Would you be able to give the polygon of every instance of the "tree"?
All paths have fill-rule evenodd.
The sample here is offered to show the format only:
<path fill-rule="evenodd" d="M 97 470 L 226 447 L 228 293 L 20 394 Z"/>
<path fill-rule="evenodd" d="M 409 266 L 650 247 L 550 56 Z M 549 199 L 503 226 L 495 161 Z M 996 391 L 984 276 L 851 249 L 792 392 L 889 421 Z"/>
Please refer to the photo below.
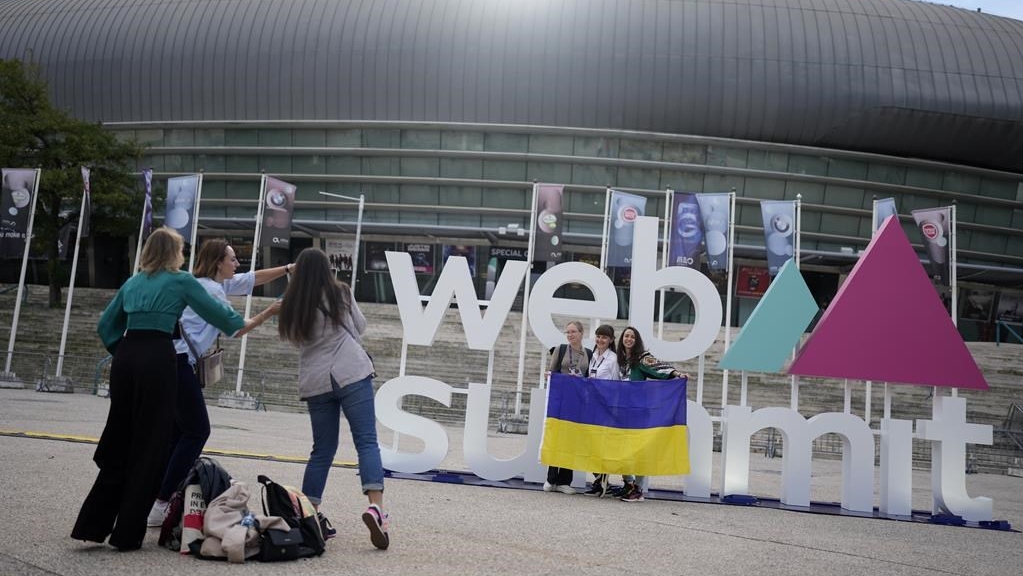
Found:
<path fill-rule="evenodd" d="M 135 180 L 131 173 L 137 160 L 141 158 L 142 149 L 135 141 L 122 141 L 96 123 L 82 121 L 51 105 L 45 84 L 36 65 L 16 60 L 0 60 L 0 151 L 0 165 L 7 167 L 41 168 L 41 174 L 32 245 L 41 247 L 46 255 L 49 281 L 49 306 L 61 307 L 61 287 L 67 282 L 68 274 L 59 256 L 58 242 L 61 228 L 66 224 L 77 225 L 84 188 L 80 168 L 84 166 L 91 168 L 91 234 L 101 233 L 117 236 L 127 236 L 132 233 L 142 206 L 142 196 L 134 189 Z"/>

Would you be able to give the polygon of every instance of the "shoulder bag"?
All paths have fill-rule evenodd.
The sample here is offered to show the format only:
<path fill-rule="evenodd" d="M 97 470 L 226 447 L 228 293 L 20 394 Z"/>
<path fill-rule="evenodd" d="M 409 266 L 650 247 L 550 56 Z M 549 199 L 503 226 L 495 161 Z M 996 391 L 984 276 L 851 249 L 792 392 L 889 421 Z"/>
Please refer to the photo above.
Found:
<path fill-rule="evenodd" d="M 220 338 L 219 333 L 214 347 L 204 354 L 200 355 L 187 335 L 184 326 L 180 326 L 180 332 L 181 336 L 196 359 L 196 362 L 193 368 L 199 382 L 201 388 L 214 384 L 220 381 L 224 377 L 223 355 L 224 351 L 220 346 Z"/>

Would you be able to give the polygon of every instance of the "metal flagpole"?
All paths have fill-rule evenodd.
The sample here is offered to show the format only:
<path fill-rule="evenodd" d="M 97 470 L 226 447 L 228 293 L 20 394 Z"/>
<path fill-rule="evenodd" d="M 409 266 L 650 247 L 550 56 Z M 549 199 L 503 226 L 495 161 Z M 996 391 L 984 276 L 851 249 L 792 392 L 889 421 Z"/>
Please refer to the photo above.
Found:
<path fill-rule="evenodd" d="M 730 345 L 732 298 L 732 274 L 734 250 L 734 229 L 736 193 L 735 187 L 731 189 L 729 203 L 730 205 L 728 226 L 729 230 L 727 267 L 725 325 L 725 334 L 724 347 L 722 354 L 726 353 Z M 725 369 L 722 374 L 722 381 L 721 404 L 723 408 L 727 406 L 728 386 L 728 381 L 729 371 Z"/>
<path fill-rule="evenodd" d="M 352 266 L 352 279 L 351 286 L 353 297 L 355 293 L 355 290 L 358 266 L 358 255 L 360 250 L 362 222 L 363 218 L 365 201 L 363 193 L 358 198 L 329 192 L 320 191 L 319 194 L 354 201 L 358 201 L 358 209 L 357 224 L 355 236 L 355 243 Z"/>
<path fill-rule="evenodd" d="M 610 209 L 611 188 L 607 185 L 605 196 L 605 205 L 603 225 L 601 242 L 600 265 L 601 272 L 605 272 L 606 269 L 608 233 L 608 229 Z"/>
<path fill-rule="evenodd" d="M 361 233 L 363 218 L 365 201 L 364 194 L 360 194 L 359 201 L 356 232 L 355 239 L 355 248 L 353 256 L 352 281 L 352 293 L 354 297 L 357 278 L 358 253 L 359 254 L 361 243 Z"/>
<path fill-rule="evenodd" d="M 950 211 L 950 255 L 949 259 L 950 267 L 951 307 L 951 318 L 954 326 L 958 327 L 958 320 L 957 305 L 958 297 L 957 274 L 957 202 L 953 201 Z M 951 389 L 951 396 L 955 398 L 958 394 L 957 386 Z"/>
<path fill-rule="evenodd" d="M 250 272 L 255 272 L 257 256 L 259 248 L 262 224 L 264 200 L 265 196 L 267 176 L 263 171 L 261 177 L 253 244 L 250 266 Z M 247 341 L 248 334 L 244 334 L 242 338 L 240 347 L 238 368 L 236 378 L 236 393 L 240 394 L 242 385 L 246 355 Z M 246 302 L 244 318 L 248 318 L 251 311 L 252 295 L 250 292 L 246 298 Z"/>
<path fill-rule="evenodd" d="M 801 194 L 797 194 L 795 202 L 795 210 L 796 222 L 794 244 L 794 263 L 798 271 L 800 267 L 800 251 L 801 247 L 800 243 L 801 225 Z M 790 376 L 790 401 L 792 410 L 798 411 L 799 379 L 797 375 L 794 374 Z M 793 350 L 793 358 L 794 358 L 796 350 Z"/>
<path fill-rule="evenodd" d="M 662 268 L 667 267 L 669 254 L 670 231 L 672 226 L 672 208 L 674 191 L 670 188 L 667 188 L 665 195 L 666 204 L 665 209 L 665 225 L 662 237 L 662 255 L 661 264 Z M 664 320 L 665 302 L 665 291 L 663 286 L 660 291 L 658 339 L 663 337 Z"/>
<path fill-rule="evenodd" d="M 865 419 L 869 427 L 872 397 L 872 381 L 866 381 L 865 388 Z M 872 239 L 879 228 L 879 224 L 877 221 L 877 210 L 878 200 L 874 194 L 872 206 Z M 890 394 L 887 381 L 883 384 L 884 398 L 884 417 L 889 419 L 890 413 Z"/>
<path fill-rule="evenodd" d="M 531 278 L 531 272 L 535 242 L 536 219 L 538 192 L 538 184 L 533 182 L 530 222 L 530 231 L 527 252 L 527 267 L 524 281 L 520 336 L 520 345 L 517 375 L 515 409 L 515 415 L 520 415 L 522 399 L 524 374 L 524 367 L 526 348 L 528 307 Z"/>
<path fill-rule="evenodd" d="M 203 173 L 201 170 L 197 177 L 197 186 L 190 242 L 190 252 L 188 273 L 192 273 L 194 268 L 198 223 L 200 208 L 203 179 Z M 253 257 L 253 262 L 256 260 Z"/>
<path fill-rule="evenodd" d="M 145 230 L 147 211 L 151 214 L 152 210 L 151 203 L 151 192 L 152 168 L 143 171 L 143 176 L 145 183 L 146 192 L 140 225 L 136 251 L 133 268 L 133 274 L 139 270 L 141 254 L 144 241 L 143 234 Z"/>
<path fill-rule="evenodd" d="M 8 375 L 12 374 L 11 369 L 21 305 L 24 291 L 26 274 L 34 223 L 34 216 L 41 175 L 41 171 L 38 167 L 35 172 L 35 177 L 29 218 L 25 240 L 25 244 L 13 317 L 4 372 Z"/>
<path fill-rule="evenodd" d="M 83 194 L 76 237 L 76 241 L 72 265 L 71 275 L 63 325 L 57 365 L 55 374 L 55 378 L 61 378 L 69 323 L 79 255 L 81 240 L 82 227 L 84 220 L 86 209 L 86 203 L 89 195 L 83 190 Z"/>

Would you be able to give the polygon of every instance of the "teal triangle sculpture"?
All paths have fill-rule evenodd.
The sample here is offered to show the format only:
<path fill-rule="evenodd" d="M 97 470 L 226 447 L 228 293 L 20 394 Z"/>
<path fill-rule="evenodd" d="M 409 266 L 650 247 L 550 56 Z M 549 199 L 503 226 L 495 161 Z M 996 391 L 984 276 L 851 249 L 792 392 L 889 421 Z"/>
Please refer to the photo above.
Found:
<path fill-rule="evenodd" d="M 749 317 L 738 336 L 717 365 L 722 369 L 765 372 L 779 372 L 791 356 L 803 333 L 818 311 L 818 307 L 794 261 L 791 259 L 785 263 L 761 300 Z"/>

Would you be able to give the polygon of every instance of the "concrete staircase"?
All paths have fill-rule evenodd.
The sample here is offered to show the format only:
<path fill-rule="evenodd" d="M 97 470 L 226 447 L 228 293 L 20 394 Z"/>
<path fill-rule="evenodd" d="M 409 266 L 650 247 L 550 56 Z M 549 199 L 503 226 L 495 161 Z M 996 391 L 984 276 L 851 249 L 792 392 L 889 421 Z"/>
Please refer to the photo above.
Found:
<path fill-rule="evenodd" d="M 1023 346 L 1010 344 L 968 343 L 991 388 L 984 392 L 961 390 L 958 394 L 967 399 L 968 421 L 996 427 L 994 447 L 970 447 L 971 465 L 980 470 L 1007 470 L 1023 454 L 1000 432 L 1011 402 L 1023 403 Z M 263 407 L 293 411 L 305 410 L 296 393 L 297 353 L 278 339 L 274 320 L 249 333 L 242 389 L 256 397 Z M 469 382 L 487 382 L 488 352 L 468 350 L 456 308 L 449 309 L 431 348 L 409 346 L 405 374 L 431 377 L 463 390 Z M 44 286 L 28 286 L 28 300 L 22 306 L 12 370 L 30 387 L 55 372 L 64 311 L 46 308 L 47 292 Z M 72 380 L 75 392 L 90 392 L 107 380 L 106 354 L 95 333 L 95 321 L 113 294 L 112 290 L 77 288 L 70 318 L 70 330 L 62 374 Z M 378 386 L 399 374 L 403 330 L 396 305 L 366 303 L 361 307 L 370 323 L 364 342 L 375 362 Z M 502 331 L 494 355 L 492 379 L 491 427 L 513 414 L 518 377 L 520 314 L 512 312 Z M 803 379 L 799 391 L 799 411 L 806 416 L 844 409 L 844 385 L 840 381 Z M 752 373 L 748 375 L 748 404 L 754 408 L 790 405 L 790 379 L 785 375 Z M 891 417 L 911 420 L 931 417 L 931 388 L 891 384 Z M 459 425 L 464 421 L 465 395 L 454 394 L 451 408 L 424 397 L 406 397 L 403 408 L 446 424 Z M 705 355 L 703 404 L 714 417 L 720 413 L 722 372 L 715 368 L 724 346 L 720 339 Z M 522 401 L 523 413 L 528 409 L 529 391 L 538 383 L 546 352 L 530 332 L 527 343 Z M 221 338 L 227 353 L 227 377 L 205 391 L 209 400 L 215 400 L 221 393 L 235 389 L 240 345 L 239 339 Z M 871 426 L 876 430 L 883 415 L 884 386 L 874 382 L 871 395 Z M 781 435 L 763 430 L 754 439 L 754 449 L 782 453 Z M 9 327 L 13 316 L 15 291 L 0 293 L 0 326 Z M 851 412 L 864 416 L 866 399 L 863 381 L 852 385 Z M 697 400 L 697 359 L 677 364 L 690 375 L 689 399 Z M 814 444 L 819 454 L 839 454 L 841 442 L 827 434 Z M 729 374 L 728 403 L 739 404 L 740 374 Z M 930 458 L 930 443 L 915 441 L 915 461 L 926 465 Z M 681 339 L 689 329 L 687 325 L 665 324 L 664 338 Z M 253 314 L 273 301 L 268 298 L 253 298 Z M 0 343 L 6 351 L 9 329 L 0 334 Z M 233 298 L 235 309 L 244 310 L 244 298 Z M 625 325 L 625 320 L 612 322 L 619 332 Z"/>

